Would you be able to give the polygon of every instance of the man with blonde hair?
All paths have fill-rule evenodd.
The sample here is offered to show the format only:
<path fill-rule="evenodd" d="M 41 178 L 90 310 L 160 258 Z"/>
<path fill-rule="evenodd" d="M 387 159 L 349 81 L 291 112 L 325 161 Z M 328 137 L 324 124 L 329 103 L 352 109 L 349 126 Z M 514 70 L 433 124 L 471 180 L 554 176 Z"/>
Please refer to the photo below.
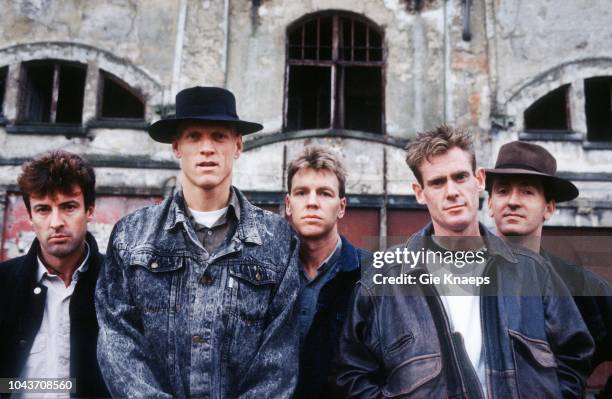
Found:
<path fill-rule="evenodd" d="M 329 397 L 333 395 L 328 382 L 330 363 L 338 341 L 338 335 L 345 318 L 351 291 L 360 276 L 361 259 L 366 253 L 338 234 L 338 223 L 345 213 L 347 200 L 345 194 L 346 170 L 339 158 L 331 151 L 319 146 L 308 146 L 288 165 L 286 212 L 300 239 L 300 274 L 301 288 L 298 304 L 300 323 L 300 373 L 296 397 L 310 398 L 319 397 Z"/>
<path fill-rule="evenodd" d="M 485 170 L 476 167 L 472 141 L 468 132 L 445 126 L 418 135 L 407 147 L 407 162 L 418 180 L 412 184 L 418 202 L 427 206 L 432 222 L 409 239 L 401 249 L 410 254 L 443 253 L 445 261 L 421 257 L 410 263 L 405 260 L 394 260 L 375 271 L 383 276 L 375 278 L 364 269 L 340 338 L 338 359 L 335 370 L 336 383 L 346 396 L 365 396 L 488 398 L 530 397 L 536 398 L 583 397 L 586 374 L 593 349 L 593 342 L 569 294 L 557 275 L 544 266 L 542 258 L 526 249 L 511 247 L 478 222 L 479 195 L 485 187 Z M 384 278 L 389 282 L 384 286 L 379 284 Z M 437 272 L 444 278 L 436 281 Z"/>

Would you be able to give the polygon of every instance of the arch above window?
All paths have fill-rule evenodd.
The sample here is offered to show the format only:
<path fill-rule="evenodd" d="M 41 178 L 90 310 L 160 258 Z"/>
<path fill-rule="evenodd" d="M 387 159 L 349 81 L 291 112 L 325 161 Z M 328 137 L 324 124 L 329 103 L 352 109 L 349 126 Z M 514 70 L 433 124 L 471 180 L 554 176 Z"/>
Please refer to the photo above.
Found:
<path fill-rule="evenodd" d="M 292 24 L 287 28 L 286 48 L 287 60 L 285 90 L 284 130 L 288 131 L 331 128 L 355 130 L 373 133 L 384 134 L 384 69 L 385 61 L 384 38 L 382 29 L 366 18 L 357 14 L 340 11 L 325 11 L 305 16 Z"/>

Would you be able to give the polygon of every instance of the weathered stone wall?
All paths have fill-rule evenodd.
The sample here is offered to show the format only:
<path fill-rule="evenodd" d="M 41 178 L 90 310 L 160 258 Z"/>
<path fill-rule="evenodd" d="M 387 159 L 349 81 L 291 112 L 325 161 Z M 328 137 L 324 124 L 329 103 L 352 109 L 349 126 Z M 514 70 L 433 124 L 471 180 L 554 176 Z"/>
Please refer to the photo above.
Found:
<path fill-rule="evenodd" d="M 461 0 L 424 0 L 422 10 L 414 11 L 415 2 L 404 0 L 263 0 L 256 2 L 244 0 L 110 1 L 4 0 L 1 5 L 3 19 L 0 25 L 0 66 L 10 67 L 3 111 L 7 126 L 0 125 L 0 200 L 14 188 L 19 162 L 47 149 L 62 148 L 79 153 L 94 161 L 104 193 L 122 195 L 163 195 L 176 184 L 177 165 L 169 146 L 151 141 L 143 128 L 96 126 L 99 77 L 98 70 L 108 71 L 127 83 L 146 100 L 146 122 L 153 122 L 163 110 L 171 112 L 176 91 L 194 85 L 226 86 L 236 94 L 240 117 L 264 123 L 264 132 L 256 136 L 271 139 L 264 145 L 255 145 L 249 136 L 247 150 L 236 164 L 234 182 L 243 189 L 258 192 L 282 192 L 285 188 L 284 169 L 288 161 L 306 144 L 315 142 L 334 147 L 347 163 L 350 171 L 348 190 L 350 195 L 412 196 L 410 185 L 414 178 L 405 163 L 401 143 L 419 132 L 444 123 L 470 128 L 476 139 L 478 161 L 484 166 L 493 166 L 498 147 L 523 133 L 522 112 L 537 99 L 563 84 L 570 84 L 570 108 L 573 132 L 586 136 L 583 79 L 593 76 L 612 75 L 612 29 L 609 23 L 611 13 L 608 0 L 555 1 L 551 0 L 523 1 L 474 0 L 467 13 Z M 287 26 L 305 15 L 326 10 L 348 11 L 364 16 L 383 29 L 386 52 L 384 78 L 386 137 L 376 141 L 359 137 L 285 137 L 282 131 L 286 65 L 285 45 Z M 83 121 L 87 133 L 81 137 L 6 132 L 17 116 L 21 62 L 45 58 L 80 62 L 88 66 Z M 549 224 L 563 226 L 611 226 L 612 149 L 590 147 L 584 140 L 574 141 L 538 141 L 557 157 L 560 171 L 580 179 L 581 199 L 561 207 Z M 470 41 L 463 38 L 465 19 L 469 20 Z"/>

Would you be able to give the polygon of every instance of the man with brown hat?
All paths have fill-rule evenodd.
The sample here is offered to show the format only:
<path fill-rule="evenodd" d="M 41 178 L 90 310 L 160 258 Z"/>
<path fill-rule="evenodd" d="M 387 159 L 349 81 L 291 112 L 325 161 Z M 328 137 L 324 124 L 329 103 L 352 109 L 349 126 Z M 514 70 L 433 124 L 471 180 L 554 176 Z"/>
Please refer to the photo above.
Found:
<path fill-rule="evenodd" d="M 494 169 L 486 170 L 486 188 L 489 194 L 488 204 L 490 216 L 494 219 L 498 235 L 504 237 L 512 237 L 513 241 L 517 240 L 523 245 L 547 259 L 566 284 L 596 344 L 596 348 L 592 364 L 593 368 L 601 362 L 612 359 L 612 293 L 609 283 L 585 268 L 572 264 L 541 249 L 541 240 L 543 225 L 554 214 L 556 203 L 573 200 L 580 193 L 573 183 L 556 175 L 556 160 L 546 149 L 538 145 L 517 141 L 504 144 L 500 149 Z"/>
<path fill-rule="evenodd" d="M 297 263 L 298 241 L 287 222 L 278 216 L 253 206 L 237 188 L 231 185 L 233 165 L 243 150 L 242 136 L 263 129 L 260 124 L 240 120 L 236 113 L 234 95 L 226 89 L 210 87 L 194 87 L 181 91 L 176 97 L 176 117 L 155 122 L 149 129 L 150 136 L 158 142 L 169 143 L 180 164 L 181 189 L 158 205 L 142 209 L 124 218 L 115 226 L 110 238 L 106 262 L 100 274 L 96 299 L 101 330 L 98 351 L 101 368 L 113 397 L 190 397 L 215 398 L 238 397 L 290 397 L 297 383 L 298 345 L 298 321 L 294 306 L 299 288 Z"/>

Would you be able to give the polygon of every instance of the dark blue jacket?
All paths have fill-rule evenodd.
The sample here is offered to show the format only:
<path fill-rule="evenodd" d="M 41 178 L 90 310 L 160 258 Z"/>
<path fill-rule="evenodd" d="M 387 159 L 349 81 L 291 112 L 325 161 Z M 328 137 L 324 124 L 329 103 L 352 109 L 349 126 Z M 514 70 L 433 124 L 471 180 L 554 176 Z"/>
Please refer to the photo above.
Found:
<path fill-rule="evenodd" d="M 38 240 L 34 241 L 27 254 L 0 264 L 0 378 L 18 378 L 24 366 L 36 336 L 41 325 L 44 312 L 47 288 L 36 281 L 38 265 L 37 256 L 39 247 Z M 97 243 L 92 235 L 88 233 L 86 238 L 90 248 L 89 266 L 87 270 L 81 274 L 70 300 L 69 312 L 70 318 L 70 376 L 76 379 L 76 393 L 72 396 L 83 397 L 109 397 L 96 358 L 96 347 L 98 332 L 94 303 L 94 294 L 96 281 L 103 257 L 98 251 Z M 42 288 L 39 294 L 34 294 L 34 287 Z"/>
<path fill-rule="evenodd" d="M 337 274 L 320 289 L 317 305 L 317 310 L 310 328 L 304 340 L 300 353 L 300 371 L 298 387 L 295 398 L 320 398 L 333 396 L 332 389 L 333 385 L 328 382 L 330 373 L 331 361 L 337 346 L 339 336 L 349 305 L 349 300 L 355 285 L 359 280 L 362 260 L 369 256 L 368 252 L 353 246 L 345 237 L 341 237 L 342 243 L 341 252 L 337 260 L 339 267 Z"/>
<path fill-rule="evenodd" d="M 187 397 L 210 398 L 260 397 L 288 398 L 293 394 L 297 382 L 299 345 L 298 320 L 294 305 L 299 289 L 297 262 L 298 241 L 285 219 L 254 206 L 234 187 L 240 203 L 240 217 L 234 232 L 211 254 L 204 249 L 185 213 L 183 194 L 178 192 L 157 206 L 146 207 L 120 220 L 111 234 L 106 259 L 101 271 L 96 293 L 96 304 L 100 329 L 98 356 L 103 375 L 113 396 L 135 398 Z"/>
<path fill-rule="evenodd" d="M 593 341 L 567 289 L 540 256 L 528 250 L 510 246 L 480 226 L 488 254 L 484 275 L 490 277 L 492 283 L 484 289 L 480 302 L 487 392 L 489 398 L 581 398 L 593 350 Z M 338 355 L 334 368 L 335 382 L 347 397 L 372 398 L 387 397 L 434 398 L 482 398 L 480 385 L 458 335 L 452 332 L 441 300 L 433 286 L 420 284 L 390 285 L 382 286 L 374 284 L 373 273 L 382 273 L 386 276 L 413 275 L 417 277 L 426 272 L 422 264 L 412 268 L 404 264 L 394 264 L 381 269 L 365 268 L 356 289 L 350 310 L 340 338 Z M 431 224 L 410 239 L 406 246 L 412 252 L 427 246 L 425 238 L 433 233 Z M 522 294 L 526 285 L 537 289 L 539 293 Z"/>

